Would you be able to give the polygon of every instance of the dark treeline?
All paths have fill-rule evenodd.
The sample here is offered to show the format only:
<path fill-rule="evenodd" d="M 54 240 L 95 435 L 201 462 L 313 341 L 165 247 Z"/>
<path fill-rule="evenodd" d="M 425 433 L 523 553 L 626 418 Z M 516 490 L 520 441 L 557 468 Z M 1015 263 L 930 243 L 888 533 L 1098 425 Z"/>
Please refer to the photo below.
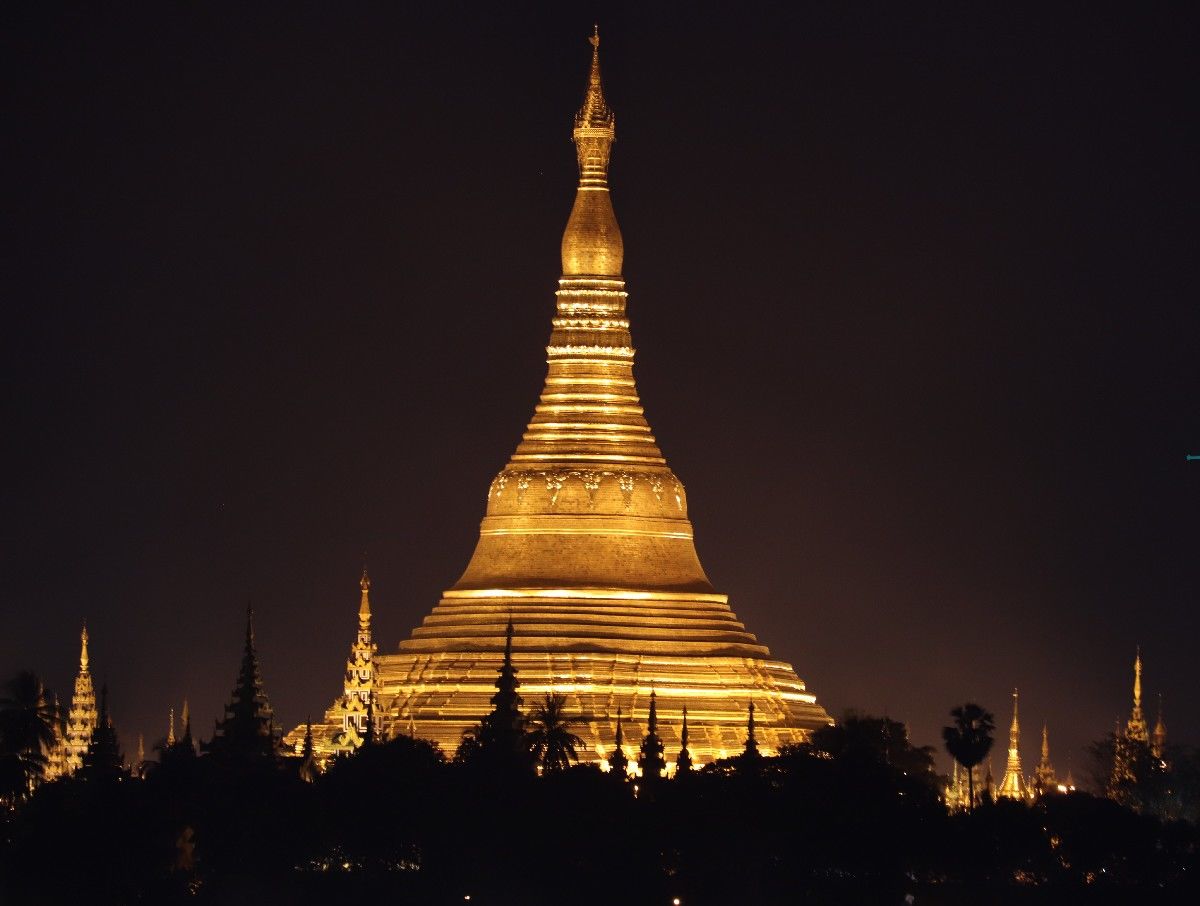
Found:
<path fill-rule="evenodd" d="M 94 763 L 74 776 L 44 784 L 2 817 L 0 903 L 331 903 L 362 897 L 389 903 L 603 903 L 903 903 L 910 894 L 916 903 L 1196 902 L 1199 867 L 1195 825 L 1161 820 L 1109 800 L 1080 793 L 1046 797 L 1034 804 L 986 801 L 971 814 L 947 812 L 929 750 L 910 746 L 903 725 L 886 719 L 853 716 L 776 757 L 738 757 L 671 780 L 626 780 L 588 765 L 544 772 L 487 759 L 447 760 L 431 744 L 406 737 L 375 741 L 315 774 L 301 757 L 197 755 L 190 743 L 169 748 L 140 778 Z"/>

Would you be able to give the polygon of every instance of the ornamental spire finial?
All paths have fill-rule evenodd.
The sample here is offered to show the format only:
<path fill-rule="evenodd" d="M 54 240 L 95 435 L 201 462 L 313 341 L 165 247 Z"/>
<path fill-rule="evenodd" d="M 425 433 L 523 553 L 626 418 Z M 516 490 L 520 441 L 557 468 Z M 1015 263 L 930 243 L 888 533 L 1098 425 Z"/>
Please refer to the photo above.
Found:
<path fill-rule="evenodd" d="M 1126 736 L 1141 742 L 1149 742 L 1149 735 L 1142 707 L 1142 661 L 1139 644 L 1136 651 L 1134 668 L 1133 703 L 1131 714 L 1126 726 Z"/>
<path fill-rule="evenodd" d="M 623 242 L 608 193 L 607 175 L 612 145 L 615 140 L 615 118 L 604 97 L 599 60 L 599 35 L 597 26 L 588 40 L 592 45 L 592 60 L 583 104 L 575 115 L 572 136 L 575 144 L 580 175 L 577 197 L 562 240 L 563 276 L 620 277 L 623 260 Z"/>
<path fill-rule="evenodd" d="M 369 599 L 369 593 L 371 586 L 371 582 L 368 573 L 367 566 L 364 558 L 364 563 L 360 583 L 361 595 L 359 613 L 360 621 L 364 620 L 369 621 L 371 615 Z"/>
<path fill-rule="evenodd" d="M 581 176 L 581 185 L 591 185 L 602 186 L 606 184 L 607 168 L 611 145 L 615 138 L 615 118 L 604 97 L 599 58 L 599 36 L 597 25 L 589 39 L 593 49 L 588 81 L 583 104 L 575 115 L 573 137 L 576 144 Z"/>
<path fill-rule="evenodd" d="M 88 633 L 85 619 L 82 627 L 81 638 L 80 671 L 86 673 L 89 666 L 88 643 Z"/>
<path fill-rule="evenodd" d="M 1010 730 L 1010 740 L 1019 739 L 1018 696 L 1018 690 L 1015 686 L 1012 693 L 1013 703 L 1013 718 Z"/>
<path fill-rule="evenodd" d="M 1134 698 L 1135 707 L 1140 707 L 1141 703 L 1141 696 L 1142 660 L 1140 656 L 1140 645 L 1138 645 L 1136 650 L 1135 665 Z"/>

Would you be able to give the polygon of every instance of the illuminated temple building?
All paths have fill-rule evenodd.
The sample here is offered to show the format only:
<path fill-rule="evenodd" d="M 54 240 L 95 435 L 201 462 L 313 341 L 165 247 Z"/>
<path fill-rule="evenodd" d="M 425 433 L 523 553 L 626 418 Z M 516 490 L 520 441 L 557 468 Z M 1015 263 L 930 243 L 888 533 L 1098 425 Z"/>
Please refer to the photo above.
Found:
<path fill-rule="evenodd" d="M 613 752 L 620 709 L 627 740 L 646 734 L 653 693 L 659 734 L 670 757 L 680 750 L 685 705 L 689 752 L 697 764 L 743 751 L 747 709 L 753 704 L 758 748 L 767 755 L 831 721 L 790 665 L 776 659 L 744 626 L 707 578 L 696 553 L 684 486 L 668 466 L 644 414 L 633 378 L 634 355 L 622 276 L 623 242 L 607 187 L 616 122 L 602 92 L 597 36 L 593 36 L 591 68 L 583 106 L 575 116 L 573 135 L 581 178 L 561 244 L 562 272 L 547 353 L 549 374 L 522 441 L 490 486 L 478 543 L 464 573 L 396 653 L 375 654 L 369 631 L 368 584 L 364 574 L 358 638 L 351 650 L 343 695 L 313 728 L 314 744 L 323 755 L 359 744 L 368 703 L 379 733 L 408 733 L 437 742 L 449 756 L 465 731 L 488 713 L 509 620 L 514 624 L 513 657 L 527 704 L 551 690 L 567 696 L 569 709 L 587 719 L 580 731 L 598 762 Z M 286 738 L 298 747 L 306 728 L 300 727 Z"/>

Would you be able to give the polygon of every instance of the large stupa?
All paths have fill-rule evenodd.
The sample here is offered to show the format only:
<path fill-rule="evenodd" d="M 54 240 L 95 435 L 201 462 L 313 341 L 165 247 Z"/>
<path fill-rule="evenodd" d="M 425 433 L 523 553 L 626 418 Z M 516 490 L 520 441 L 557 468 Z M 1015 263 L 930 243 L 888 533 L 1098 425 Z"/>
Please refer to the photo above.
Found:
<path fill-rule="evenodd" d="M 580 731 L 597 759 L 612 753 L 619 707 L 631 752 L 644 731 L 652 692 L 656 693 L 658 728 L 670 762 L 678 750 L 686 705 L 691 756 L 698 764 L 741 752 L 752 702 L 759 750 L 768 753 L 831 721 L 790 664 L 777 660 L 743 625 L 707 578 L 696 553 L 684 486 L 668 466 L 645 418 L 633 377 L 634 354 L 622 275 L 623 243 L 607 184 L 616 122 L 602 91 L 597 35 L 593 34 L 591 68 L 584 102 L 573 122 L 580 181 L 561 245 L 562 269 L 547 355 L 548 375 L 532 419 L 507 465 L 491 482 L 477 546 L 464 573 L 396 652 L 374 655 L 369 678 L 361 668 L 374 646 L 360 635 L 347 665 L 347 692 L 312 730 L 319 748 L 353 746 L 363 728 L 363 681 L 374 687 L 374 719 L 382 733 L 411 733 L 437 742 L 450 755 L 466 730 L 488 712 L 510 618 L 514 626 L 513 657 L 527 705 L 551 690 L 567 696 L 569 709 L 587 718 Z M 369 613 L 365 580 L 359 620 Z"/>

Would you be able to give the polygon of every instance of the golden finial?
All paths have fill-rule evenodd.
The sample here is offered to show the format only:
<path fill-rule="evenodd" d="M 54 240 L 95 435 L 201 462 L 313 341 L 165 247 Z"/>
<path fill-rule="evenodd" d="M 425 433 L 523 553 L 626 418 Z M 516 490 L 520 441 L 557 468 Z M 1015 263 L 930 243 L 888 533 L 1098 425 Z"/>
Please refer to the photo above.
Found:
<path fill-rule="evenodd" d="M 88 643 L 89 638 L 85 620 L 82 627 L 81 636 L 81 643 L 80 666 L 81 672 L 86 672 L 89 666 Z"/>
<path fill-rule="evenodd" d="M 370 613 L 369 594 L 371 583 L 368 573 L 366 564 L 364 560 L 363 569 L 360 582 L 361 595 L 359 613 L 360 619 L 370 620 Z"/>
<path fill-rule="evenodd" d="M 1134 699 L 1135 707 L 1140 707 L 1141 703 L 1142 691 L 1141 687 L 1142 669 L 1142 660 L 1140 654 L 1140 645 L 1138 645 L 1136 650 L 1135 665 Z"/>
<path fill-rule="evenodd" d="M 589 78 L 583 104 L 574 117 L 573 140 L 575 144 L 580 178 L 576 201 L 563 236 L 561 251 L 564 275 L 620 277 L 623 258 L 623 242 L 608 193 L 607 175 L 612 145 L 615 140 L 615 117 L 604 98 L 598 53 L 599 37 L 597 25 L 589 39 L 593 49 Z"/>
<path fill-rule="evenodd" d="M 169 726 L 167 738 L 167 747 L 174 746 L 176 741 L 175 728 L 176 724 L 175 719 L 175 713 L 172 705 L 169 710 Z"/>

